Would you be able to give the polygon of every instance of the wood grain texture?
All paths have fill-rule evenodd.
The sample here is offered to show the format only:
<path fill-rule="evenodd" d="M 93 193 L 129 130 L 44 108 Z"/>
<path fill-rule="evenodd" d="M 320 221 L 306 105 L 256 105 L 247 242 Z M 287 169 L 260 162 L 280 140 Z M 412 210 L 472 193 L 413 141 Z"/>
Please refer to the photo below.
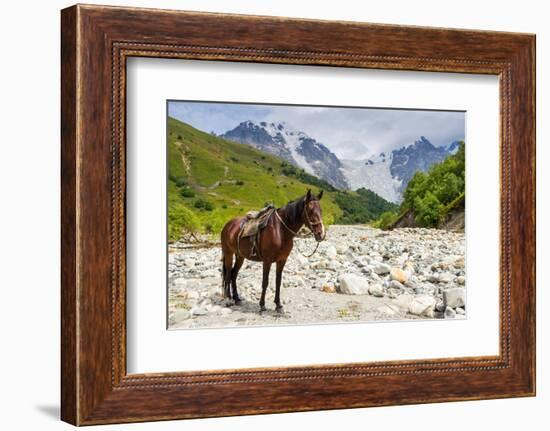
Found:
<path fill-rule="evenodd" d="M 322 21 L 93 6 L 76 6 L 62 12 L 62 419 L 76 425 L 199 417 L 328 409 L 533 395 L 535 390 L 535 184 L 534 100 L 535 40 L 533 35 Z M 500 354 L 495 357 L 446 358 L 427 360 L 298 367 L 127 375 L 125 341 L 126 274 L 125 249 L 126 59 L 131 56 L 349 67 L 493 74 L 500 76 L 501 134 L 501 205 Z"/>
<path fill-rule="evenodd" d="M 77 212 L 76 195 L 76 155 L 77 151 L 76 134 L 76 97 L 77 31 L 76 8 L 68 9 L 62 16 L 61 29 L 61 191 L 61 253 L 62 257 L 61 276 L 61 312 L 62 316 L 61 335 L 61 417 L 66 421 L 76 424 L 78 406 L 77 383 L 78 366 L 77 361 L 77 301 L 76 258 L 77 254 L 76 245 L 76 216 Z"/>

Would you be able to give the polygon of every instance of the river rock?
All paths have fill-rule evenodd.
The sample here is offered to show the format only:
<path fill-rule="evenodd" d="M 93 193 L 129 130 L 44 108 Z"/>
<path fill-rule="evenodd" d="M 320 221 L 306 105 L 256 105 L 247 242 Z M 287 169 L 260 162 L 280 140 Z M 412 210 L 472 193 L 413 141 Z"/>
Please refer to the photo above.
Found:
<path fill-rule="evenodd" d="M 435 310 L 439 312 L 444 312 L 446 308 L 446 307 L 443 301 L 439 301 L 436 303 Z"/>
<path fill-rule="evenodd" d="M 320 290 L 323 292 L 328 293 L 336 293 L 336 289 L 334 283 L 330 282 L 327 282 L 322 285 Z"/>
<path fill-rule="evenodd" d="M 427 280 L 432 283 L 438 283 L 439 281 L 439 274 L 435 273 L 428 275 Z"/>
<path fill-rule="evenodd" d="M 404 290 L 405 287 L 404 286 L 402 283 L 396 280 L 392 280 L 390 283 L 389 288 L 400 290 Z"/>
<path fill-rule="evenodd" d="M 333 259 L 336 258 L 337 254 L 338 254 L 336 249 L 333 245 L 329 245 L 325 253 L 326 255 L 329 259 Z"/>
<path fill-rule="evenodd" d="M 382 275 L 390 273 L 391 269 L 391 267 L 385 263 L 379 262 L 374 266 L 373 270 L 376 274 L 381 275 Z"/>
<path fill-rule="evenodd" d="M 336 247 L 337 253 L 342 255 L 346 253 L 348 250 L 348 245 L 342 244 L 338 244 Z"/>
<path fill-rule="evenodd" d="M 456 259 L 454 263 L 454 267 L 458 269 L 463 269 L 465 266 L 465 261 L 464 257 L 460 257 Z"/>
<path fill-rule="evenodd" d="M 455 318 L 457 313 L 455 311 L 453 308 L 447 306 L 444 313 L 444 317 L 448 319 L 453 319 Z"/>
<path fill-rule="evenodd" d="M 372 272 L 369 274 L 372 281 L 381 281 L 381 277 L 375 273 L 373 272 Z"/>
<path fill-rule="evenodd" d="M 365 278 L 355 274 L 346 274 L 339 277 L 339 289 L 340 293 L 352 295 L 363 295 L 368 293 L 369 286 L 367 281 Z"/>
<path fill-rule="evenodd" d="M 384 295 L 384 290 L 381 284 L 373 284 L 368 287 L 368 293 L 373 296 L 378 297 L 383 297 Z"/>
<path fill-rule="evenodd" d="M 202 316 L 207 314 L 208 312 L 206 309 L 199 306 L 195 306 L 191 308 L 191 311 L 190 311 L 193 316 Z"/>
<path fill-rule="evenodd" d="M 399 309 L 404 310 L 408 310 L 411 304 L 414 299 L 413 295 L 406 294 L 402 294 L 402 295 L 397 296 L 394 301 L 394 303 Z"/>
<path fill-rule="evenodd" d="M 170 324 L 174 324 L 190 318 L 191 314 L 188 310 L 184 309 L 178 309 L 171 313 L 169 320 Z"/>
<path fill-rule="evenodd" d="M 402 284 L 407 282 L 409 278 L 409 274 L 408 274 L 403 270 L 397 267 L 393 267 L 390 271 L 390 275 L 391 279 L 397 281 Z"/>
<path fill-rule="evenodd" d="M 196 262 L 195 260 L 191 258 L 188 258 L 183 261 L 185 267 L 191 267 L 195 266 Z"/>
<path fill-rule="evenodd" d="M 442 283 L 451 283 L 454 279 L 455 278 L 453 274 L 447 272 L 439 275 L 439 282 Z"/>
<path fill-rule="evenodd" d="M 443 291 L 443 300 L 447 308 L 448 307 L 455 308 L 460 307 L 464 307 L 466 304 L 466 290 L 463 288 L 451 288 Z"/>
<path fill-rule="evenodd" d="M 326 269 L 328 265 L 328 262 L 324 260 L 320 260 L 312 265 L 312 268 L 315 269 Z"/>
<path fill-rule="evenodd" d="M 401 228 L 386 232 L 367 226 L 343 226 L 335 225 L 328 228 L 328 239 L 320 245 L 314 256 L 305 259 L 298 251 L 310 248 L 305 244 L 292 252 L 284 272 L 281 300 L 285 307 L 284 317 L 270 313 L 257 314 L 263 268 L 258 263 L 245 261 L 238 278 L 239 292 L 244 304 L 240 307 L 232 306 L 234 301 L 222 298 L 219 256 L 219 247 L 188 247 L 184 240 L 170 252 L 168 269 L 169 321 L 173 328 L 240 326 L 243 325 L 302 324 L 326 322 L 340 309 L 348 309 L 347 319 L 363 322 L 381 319 L 395 319 L 444 318 L 447 305 L 443 300 L 443 293 L 448 290 L 447 297 L 456 288 L 466 288 L 466 274 L 463 257 L 465 245 L 464 234 L 420 228 L 415 229 Z M 449 319 L 454 310 L 455 319 L 465 319 L 465 307 L 451 307 L 447 312 Z M 271 270 L 268 299 L 272 300 L 275 284 L 275 271 Z M 431 307 L 432 301 L 421 297 L 432 296 L 437 304 Z M 334 291 L 349 293 L 342 296 Z M 342 281 L 340 290 L 339 275 Z M 368 240 L 361 239 L 368 235 Z"/>
<path fill-rule="evenodd" d="M 433 316 L 434 308 L 435 310 L 436 300 L 432 296 L 426 295 L 420 295 L 415 297 L 409 306 L 408 310 L 411 314 L 419 316 L 424 315 L 429 317 Z"/>

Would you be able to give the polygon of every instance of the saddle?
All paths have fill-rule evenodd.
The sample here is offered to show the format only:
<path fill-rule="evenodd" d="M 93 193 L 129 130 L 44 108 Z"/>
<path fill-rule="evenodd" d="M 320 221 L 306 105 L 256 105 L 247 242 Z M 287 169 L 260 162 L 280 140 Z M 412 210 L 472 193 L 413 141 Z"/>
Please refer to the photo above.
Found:
<path fill-rule="evenodd" d="M 271 204 L 258 211 L 250 211 L 246 214 L 246 218 L 241 223 L 238 239 L 245 238 L 251 238 L 252 244 L 252 249 L 251 256 L 259 255 L 257 248 L 257 244 L 260 233 L 267 225 L 276 208 Z"/>

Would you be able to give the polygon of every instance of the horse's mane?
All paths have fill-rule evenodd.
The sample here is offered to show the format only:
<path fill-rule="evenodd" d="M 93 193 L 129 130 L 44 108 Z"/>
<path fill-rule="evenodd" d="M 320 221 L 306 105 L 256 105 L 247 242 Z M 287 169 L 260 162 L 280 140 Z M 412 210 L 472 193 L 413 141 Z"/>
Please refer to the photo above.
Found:
<path fill-rule="evenodd" d="M 305 195 L 293 201 L 289 201 L 282 209 L 284 209 L 286 214 L 288 223 L 294 224 L 298 222 L 302 216 L 306 199 Z M 317 200 L 313 195 L 310 200 Z"/>

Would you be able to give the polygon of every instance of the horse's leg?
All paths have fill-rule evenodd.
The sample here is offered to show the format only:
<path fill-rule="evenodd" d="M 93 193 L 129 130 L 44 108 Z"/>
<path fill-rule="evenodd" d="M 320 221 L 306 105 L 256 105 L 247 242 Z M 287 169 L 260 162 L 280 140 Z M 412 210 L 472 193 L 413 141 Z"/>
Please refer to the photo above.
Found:
<path fill-rule="evenodd" d="M 233 262 L 233 254 L 231 253 L 224 252 L 223 259 L 223 294 L 224 298 L 231 298 L 230 292 L 231 280 L 232 270 L 231 270 Z"/>
<path fill-rule="evenodd" d="M 259 304 L 260 306 L 260 311 L 264 311 L 266 310 L 265 305 L 265 298 L 267 287 L 268 286 L 270 269 L 272 264 L 271 262 L 263 262 L 263 268 L 262 289 L 261 296 Z"/>
<path fill-rule="evenodd" d="M 237 290 L 237 286 L 236 281 L 238 273 L 243 264 L 244 260 L 244 258 L 239 256 L 236 256 L 235 264 L 234 265 L 231 272 L 231 281 L 232 293 L 233 301 L 234 299 L 236 305 L 239 305 L 241 302 Z"/>
<path fill-rule="evenodd" d="M 274 301 L 276 305 L 276 310 L 280 312 L 283 308 L 280 301 L 280 291 L 282 279 L 282 274 L 284 267 L 286 263 L 286 260 L 280 260 L 282 261 L 277 261 L 276 266 L 276 284 L 275 299 Z"/>

